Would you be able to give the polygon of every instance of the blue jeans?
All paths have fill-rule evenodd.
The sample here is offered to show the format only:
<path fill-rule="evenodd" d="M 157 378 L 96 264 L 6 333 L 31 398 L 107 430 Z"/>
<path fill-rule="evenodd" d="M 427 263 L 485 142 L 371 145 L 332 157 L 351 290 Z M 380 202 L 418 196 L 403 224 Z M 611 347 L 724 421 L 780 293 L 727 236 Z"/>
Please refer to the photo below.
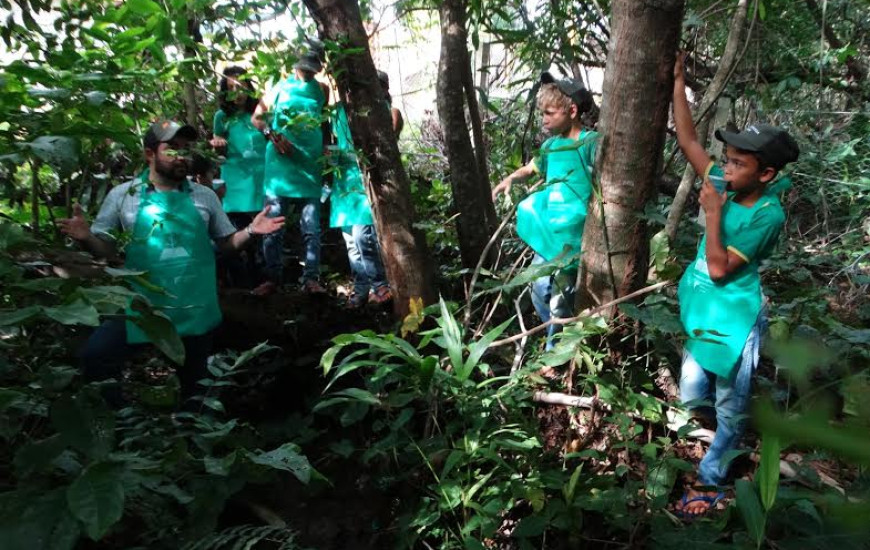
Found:
<path fill-rule="evenodd" d="M 567 318 L 573 315 L 575 296 L 576 270 L 570 269 L 563 269 L 551 275 L 541 277 L 534 281 L 531 286 L 532 303 L 538 315 L 545 324 L 552 318 Z M 562 331 L 562 325 L 549 325 L 547 331 L 546 350 L 550 350 L 554 347 L 553 336 Z M 547 262 L 542 256 L 536 254 L 531 265 L 539 265 Z"/>
<path fill-rule="evenodd" d="M 126 324 L 124 319 L 117 318 L 105 322 L 93 332 L 79 353 L 80 368 L 86 381 L 100 381 L 113 378 L 119 382 L 121 373 L 126 360 L 145 349 L 149 344 L 131 344 L 127 343 Z M 175 367 L 181 388 L 181 396 L 183 400 L 203 392 L 204 388 L 196 383 L 201 379 L 208 378 L 207 361 L 212 349 L 213 331 L 202 335 L 182 337 L 182 341 L 185 349 L 185 365 Z M 107 402 L 114 407 L 119 408 L 125 404 L 119 384 L 103 386 L 103 395 Z"/>
<path fill-rule="evenodd" d="M 381 253 L 374 225 L 354 225 L 347 227 L 343 227 L 342 232 L 347 249 L 349 262 L 354 278 L 354 292 L 359 296 L 367 296 L 371 289 L 376 290 L 388 284 L 381 257 Z"/>
<path fill-rule="evenodd" d="M 701 485 L 710 486 L 721 486 L 726 479 L 729 464 L 722 464 L 723 456 L 737 447 L 745 427 L 745 415 L 751 392 L 752 375 L 759 361 L 761 338 L 767 324 L 766 313 L 763 309 L 755 325 L 747 338 L 739 363 L 728 378 L 718 376 L 703 369 L 688 351 L 684 351 L 680 380 L 681 401 L 685 404 L 689 402 L 715 399 L 715 410 L 717 427 L 713 441 L 699 466 L 698 480 Z M 702 408 L 704 404 L 693 404 L 691 408 Z"/>
<path fill-rule="evenodd" d="M 320 212 L 321 204 L 319 198 L 309 198 L 305 199 L 284 197 L 266 196 L 265 205 L 270 206 L 269 217 L 275 217 L 288 214 L 295 207 L 301 208 L 301 213 L 299 221 L 304 247 L 304 265 L 302 277 L 302 282 L 319 279 L 321 242 L 320 237 Z M 263 254 L 265 265 L 265 274 L 267 279 L 278 284 L 282 284 L 284 275 L 283 250 L 285 230 L 284 228 L 263 237 Z"/>

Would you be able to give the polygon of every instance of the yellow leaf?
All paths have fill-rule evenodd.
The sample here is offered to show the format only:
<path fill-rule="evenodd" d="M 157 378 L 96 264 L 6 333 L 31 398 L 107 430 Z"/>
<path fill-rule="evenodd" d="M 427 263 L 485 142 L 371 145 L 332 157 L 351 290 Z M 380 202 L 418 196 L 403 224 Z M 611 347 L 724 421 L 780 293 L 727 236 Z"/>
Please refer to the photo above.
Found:
<path fill-rule="evenodd" d="M 401 329 L 401 334 L 403 338 L 412 333 L 416 333 L 419 329 L 425 317 L 423 313 L 424 307 L 423 301 L 421 297 L 412 297 L 409 302 L 409 307 L 410 313 L 404 318 Z"/>

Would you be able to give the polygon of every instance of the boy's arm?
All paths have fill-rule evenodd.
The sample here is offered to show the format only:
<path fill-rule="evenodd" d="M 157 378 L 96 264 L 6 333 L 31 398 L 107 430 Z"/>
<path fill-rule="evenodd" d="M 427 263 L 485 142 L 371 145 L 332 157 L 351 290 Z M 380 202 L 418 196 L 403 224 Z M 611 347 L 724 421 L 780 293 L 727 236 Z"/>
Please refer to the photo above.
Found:
<path fill-rule="evenodd" d="M 722 241 L 721 230 L 723 205 L 727 200 L 727 193 L 718 194 L 709 181 L 705 181 L 701 188 L 700 202 L 705 211 L 706 221 L 706 257 L 709 276 L 715 282 L 720 282 L 745 265 L 748 261 L 730 249 L 726 249 Z"/>
<path fill-rule="evenodd" d="M 678 144 L 689 162 L 697 174 L 704 175 L 712 160 L 698 140 L 686 94 L 686 86 L 683 71 L 683 57 L 682 52 L 678 52 L 674 68 L 673 111 Z"/>
<path fill-rule="evenodd" d="M 537 168 L 533 160 L 526 165 L 521 167 L 501 181 L 492 191 L 492 199 L 495 201 L 499 193 L 503 193 L 507 196 L 509 196 L 512 183 L 516 180 L 521 182 L 530 178 L 537 172 Z"/>

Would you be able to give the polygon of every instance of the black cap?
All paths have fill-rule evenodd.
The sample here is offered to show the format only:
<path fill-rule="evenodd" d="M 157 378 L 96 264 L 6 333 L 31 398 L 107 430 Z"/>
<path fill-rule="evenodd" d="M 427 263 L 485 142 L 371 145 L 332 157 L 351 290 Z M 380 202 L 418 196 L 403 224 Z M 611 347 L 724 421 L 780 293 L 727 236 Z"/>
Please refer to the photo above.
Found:
<path fill-rule="evenodd" d="M 322 42 L 314 39 L 306 39 L 299 51 L 298 58 L 293 68 L 314 73 L 318 73 L 322 70 L 325 57 L 325 50 Z"/>
<path fill-rule="evenodd" d="M 144 136 L 143 141 L 145 148 L 152 149 L 156 148 L 160 143 L 170 141 L 177 136 L 185 137 L 193 141 L 198 139 L 198 133 L 195 128 L 189 125 L 182 125 L 173 120 L 165 119 L 159 119 L 150 125 Z"/>
<path fill-rule="evenodd" d="M 580 80 L 571 78 L 557 79 L 548 72 L 541 73 L 540 82 L 543 84 L 554 84 L 561 92 L 567 96 L 584 112 L 591 107 L 592 97 L 590 93 Z"/>
<path fill-rule="evenodd" d="M 789 163 L 797 160 L 800 152 L 797 142 L 784 130 L 767 124 L 759 124 L 748 125 L 742 132 L 736 132 L 723 129 L 716 130 L 715 137 L 719 140 L 741 150 L 758 154 L 764 165 L 779 169 Z"/>

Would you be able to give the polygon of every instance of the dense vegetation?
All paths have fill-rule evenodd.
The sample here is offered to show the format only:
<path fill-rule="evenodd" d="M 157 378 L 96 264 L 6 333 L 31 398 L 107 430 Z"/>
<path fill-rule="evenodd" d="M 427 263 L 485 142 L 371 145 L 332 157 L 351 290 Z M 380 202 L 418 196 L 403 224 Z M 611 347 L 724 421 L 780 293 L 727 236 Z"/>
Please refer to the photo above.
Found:
<path fill-rule="evenodd" d="M 657 195 L 645 205 L 651 243 L 649 282 L 655 289 L 622 304 L 613 318 L 585 314 L 567 326 L 555 349 L 544 354 L 526 283 L 558 265 L 533 266 L 510 224 L 495 242 L 494 263 L 471 271 L 462 267 L 443 131 L 434 120 L 410 121 L 401 146 L 419 222 L 433 255 L 439 303 L 411 302 L 411 314 L 395 322 L 382 310 L 356 314 L 292 295 L 264 304 L 229 292 L 223 298 L 227 320 L 198 411 L 176 413 L 178 385 L 171 371 L 181 341 L 159 311 L 149 313 L 160 352 L 136 359 L 124 380 L 134 404 L 115 412 L 78 375 L 75 352 L 92 327 L 125 311 L 137 273 L 97 263 L 64 240 L 54 225 L 78 201 L 93 213 L 110 187 L 127 179 L 143 166 L 139 137 L 153 116 L 183 118 L 207 132 L 215 104 L 217 63 L 245 61 L 264 84 L 292 65 L 297 41 L 316 32 L 302 3 L 282 1 L 0 1 L 5 18 L 0 94 L 0 534 L 4 548 L 473 548 L 678 547 L 865 548 L 870 537 L 870 328 L 870 67 L 870 5 L 842 0 L 752 0 L 736 64 L 722 94 L 731 100 L 724 121 L 767 120 L 788 127 L 802 147 L 802 157 L 788 172 L 793 186 L 782 195 L 789 217 L 780 245 L 762 273 L 770 304 L 770 332 L 756 380 L 747 449 L 733 454 L 734 488 L 722 509 L 696 522 L 680 522 L 671 507 L 691 478 L 707 432 L 686 424 L 674 391 L 683 338 L 672 284 L 695 252 L 700 231 L 692 197 L 672 243 L 661 235 L 685 163 L 668 137 Z M 511 51 L 510 68 L 492 89 L 477 87 L 492 182 L 527 160 L 541 141 L 532 113 L 534 75 L 554 65 L 567 74 L 606 63 L 609 1 L 467 3 L 470 47 L 486 42 Z M 687 1 L 682 37 L 689 56 L 690 87 L 700 97 L 716 73 L 736 1 Z M 401 25 L 418 30 L 437 20 L 437 6 L 413 0 L 388 7 Z M 385 6 L 364 1 L 362 16 L 377 23 Z M 293 22 L 292 30 L 264 31 L 276 17 Z M 327 43 L 332 58 L 342 56 L 341 44 Z M 500 216 L 510 217 L 513 206 L 497 205 Z M 329 276 L 341 283 L 346 276 L 336 267 Z"/>

